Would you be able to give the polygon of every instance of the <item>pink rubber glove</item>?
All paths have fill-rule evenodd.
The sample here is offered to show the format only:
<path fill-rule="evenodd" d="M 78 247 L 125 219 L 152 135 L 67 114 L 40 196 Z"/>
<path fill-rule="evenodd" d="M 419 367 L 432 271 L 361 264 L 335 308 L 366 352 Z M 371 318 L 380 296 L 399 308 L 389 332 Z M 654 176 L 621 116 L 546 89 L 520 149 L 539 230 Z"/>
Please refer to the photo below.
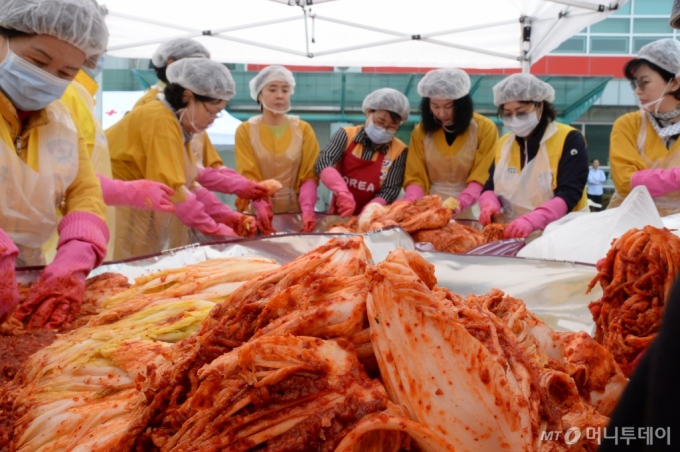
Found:
<path fill-rule="evenodd" d="M 303 226 L 300 232 L 312 232 L 316 227 L 316 216 L 314 210 L 314 206 L 317 200 L 317 183 L 313 180 L 306 180 L 301 184 L 299 196 L 298 198 L 302 214 L 302 220 Z"/>
<path fill-rule="evenodd" d="M 19 306 L 13 316 L 22 321 L 30 317 L 27 328 L 47 328 L 56 329 L 66 322 L 71 322 L 78 313 L 82 304 L 85 287 L 85 279 L 91 270 L 101 264 L 106 254 L 109 232 L 105 222 L 97 216 L 87 212 L 71 212 L 62 219 L 58 227 L 59 238 L 56 256 L 53 262 L 46 267 L 33 285 L 27 298 Z"/>
<path fill-rule="evenodd" d="M 272 225 L 273 215 L 273 208 L 271 202 L 264 200 L 252 201 L 253 210 L 255 210 L 257 221 L 257 227 L 261 233 L 266 235 L 271 234 L 276 232 Z"/>
<path fill-rule="evenodd" d="M 216 222 L 205 212 L 205 207 L 197 198 L 195 194 L 187 191 L 186 200 L 175 204 L 176 209 L 175 214 L 183 224 L 206 234 L 213 235 L 233 236 L 235 232 L 225 225 Z"/>
<path fill-rule="evenodd" d="M 129 206 L 137 209 L 148 210 L 170 213 L 175 212 L 175 208 L 170 197 L 175 194 L 173 189 L 162 183 L 150 180 L 143 180 L 126 181 L 110 179 L 101 175 L 97 175 L 100 181 L 103 195 L 105 203 L 109 206 Z"/>
<path fill-rule="evenodd" d="M 321 180 L 336 196 L 336 203 L 341 217 L 348 217 L 352 215 L 356 207 L 356 203 L 345 182 L 339 172 L 334 167 L 326 167 L 319 175 Z"/>
<path fill-rule="evenodd" d="M 263 186 L 241 175 L 235 171 L 226 167 L 215 169 L 209 167 L 199 169 L 199 174 L 197 178 L 198 183 L 212 191 L 228 194 L 234 194 L 243 199 L 260 199 L 267 196 L 267 189 Z"/>
<path fill-rule="evenodd" d="M 385 206 L 387 205 L 387 201 L 383 198 L 379 197 L 374 197 L 370 202 L 365 205 L 361 212 L 362 214 L 366 208 L 371 204 L 374 203 L 379 204 L 383 206 Z"/>
<path fill-rule="evenodd" d="M 20 298 L 15 271 L 15 265 L 19 250 L 6 233 L 0 228 L 0 324 L 4 323 L 18 304 Z"/>
<path fill-rule="evenodd" d="M 483 189 L 482 185 L 476 182 L 470 182 L 466 187 L 460 194 L 457 199 L 460 205 L 454 212 L 453 215 L 454 217 L 461 213 L 462 211 L 475 204 L 480 197 Z"/>
<path fill-rule="evenodd" d="M 484 191 L 479 198 L 480 211 L 480 215 L 479 220 L 481 224 L 485 226 L 491 224 L 493 221 L 493 215 L 500 213 L 501 207 L 500 201 L 492 190 Z"/>
<path fill-rule="evenodd" d="M 535 230 L 543 230 L 547 225 L 556 220 L 563 217 L 568 212 L 568 207 L 565 201 L 559 197 L 555 197 L 537 208 L 533 211 L 518 218 L 511 222 L 506 228 L 504 232 L 504 238 L 525 238 Z"/>
<path fill-rule="evenodd" d="M 241 214 L 232 210 L 218 199 L 216 195 L 204 187 L 200 187 L 192 192 L 196 195 L 197 200 L 203 204 L 205 208 L 205 212 L 217 222 L 227 226 L 231 231 L 230 236 L 239 236 L 236 231 L 242 227 L 242 222 L 244 215 Z"/>
<path fill-rule="evenodd" d="M 411 184 L 405 188 L 405 195 L 403 199 L 410 202 L 415 201 L 425 196 L 423 188 L 416 184 Z"/>
<path fill-rule="evenodd" d="M 649 192 L 652 197 L 658 197 L 674 191 L 680 190 L 680 167 L 675 167 L 671 169 L 654 169 L 640 170 L 634 173 L 631 179 L 631 187 L 634 188 L 641 185 L 646 186 Z"/>

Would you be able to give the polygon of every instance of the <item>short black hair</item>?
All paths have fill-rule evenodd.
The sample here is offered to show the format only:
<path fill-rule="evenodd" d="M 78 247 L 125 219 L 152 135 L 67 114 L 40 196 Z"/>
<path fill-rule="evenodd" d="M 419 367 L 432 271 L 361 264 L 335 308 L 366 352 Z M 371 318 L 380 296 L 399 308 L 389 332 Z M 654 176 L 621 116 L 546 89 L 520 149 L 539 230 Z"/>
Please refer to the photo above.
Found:
<path fill-rule="evenodd" d="M 630 81 L 636 81 L 635 73 L 643 65 L 648 67 L 659 74 L 665 82 L 669 82 L 676 78 L 674 74 L 647 60 L 638 58 L 630 61 L 624 66 L 624 76 Z M 680 100 L 680 89 L 672 92 L 666 93 L 672 95 L 676 100 Z"/>
<path fill-rule="evenodd" d="M 457 135 L 463 134 L 468 128 L 474 112 L 474 105 L 471 97 L 469 94 L 459 99 L 453 100 L 454 133 Z M 437 121 L 431 110 L 429 97 L 423 97 L 421 101 L 419 109 L 421 114 L 422 126 L 426 133 L 432 133 L 442 127 L 441 123 Z"/>
<path fill-rule="evenodd" d="M 158 79 L 167 84 L 169 84 L 166 73 L 166 66 L 162 67 L 157 67 L 154 65 L 152 65 Z"/>
<path fill-rule="evenodd" d="M 532 101 L 517 101 L 520 103 L 526 105 L 531 104 L 535 104 L 537 108 L 542 105 L 543 106 L 542 115 L 539 122 L 539 126 L 545 126 L 548 122 L 555 121 L 557 117 L 557 112 L 553 104 L 547 101 L 538 102 Z M 501 104 L 497 111 L 497 115 L 502 118 L 503 110 L 503 104 Z"/>
<path fill-rule="evenodd" d="M 595 162 L 593 161 L 598 161 L 599 163 L 599 159 L 597 158 L 595 158 L 591 160 L 591 164 Z"/>
<path fill-rule="evenodd" d="M 9 39 L 16 37 L 28 36 L 35 35 L 33 34 L 24 32 L 12 29 L 9 29 L 4 27 L 0 27 L 0 36 L 2 36 Z"/>
<path fill-rule="evenodd" d="M 401 123 L 403 120 L 401 116 L 397 113 L 389 110 L 384 110 L 387 111 L 389 115 L 392 120 L 393 121 L 397 123 Z M 378 110 L 376 109 L 370 109 L 369 112 L 372 113 L 373 113 Z"/>
<path fill-rule="evenodd" d="M 183 94 L 186 89 L 180 85 L 175 83 L 168 84 L 164 90 L 165 100 L 176 110 L 178 110 L 186 107 L 187 103 L 182 100 Z M 206 102 L 208 103 L 218 101 L 219 99 L 209 97 L 196 94 L 192 92 L 196 100 L 200 102 Z"/>

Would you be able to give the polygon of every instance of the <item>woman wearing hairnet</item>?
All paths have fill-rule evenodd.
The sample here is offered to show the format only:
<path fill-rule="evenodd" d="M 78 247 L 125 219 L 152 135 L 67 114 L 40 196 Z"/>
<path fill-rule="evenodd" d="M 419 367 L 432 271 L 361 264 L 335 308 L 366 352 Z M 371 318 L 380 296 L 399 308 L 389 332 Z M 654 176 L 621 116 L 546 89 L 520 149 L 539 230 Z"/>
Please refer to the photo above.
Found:
<path fill-rule="evenodd" d="M 237 128 L 235 140 L 235 150 L 236 168 L 238 172 L 249 179 L 259 181 L 274 179 L 281 183 L 283 188 L 274 194 L 270 202 L 262 200 L 251 203 L 257 215 L 258 226 L 263 233 L 273 232 L 271 221 L 274 213 L 302 212 L 303 232 L 314 231 L 316 224 L 314 206 L 316 202 L 318 180 L 314 172 L 314 165 L 319 154 L 318 142 L 311 126 L 297 117 L 285 114 L 290 110 L 290 96 L 294 93 L 295 79 L 289 70 L 281 66 L 269 66 L 260 71 L 249 83 L 251 97 L 259 103 L 262 114 L 249 119 Z"/>
<path fill-rule="evenodd" d="M 164 183 L 174 190 L 173 202 L 175 207 L 174 215 L 183 225 L 209 235 L 236 236 L 235 230 L 241 233 L 250 226 L 244 216 L 232 211 L 218 200 L 213 193 L 195 183 L 198 169 L 189 145 L 194 134 L 201 133 L 213 123 L 235 92 L 235 84 L 227 67 L 211 60 L 194 58 L 181 60 L 168 67 L 167 74 L 169 83 L 160 99 L 134 109 L 106 131 L 112 159 L 113 178 L 126 181 L 148 179 Z M 121 207 L 116 210 L 116 242 L 115 257 L 119 259 L 153 253 L 189 243 L 189 230 L 174 222 L 171 214 L 148 212 Z"/>
<path fill-rule="evenodd" d="M 642 47 L 637 58 L 627 63 L 624 70 L 625 77 L 630 80 L 640 104 L 640 110 L 626 114 L 616 120 L 612 128 L 610 144 L 610 161 L 612 177 L 616 190 L 608 207 L 617 207 L 634 187 L 642 185 L 647 187 L 661 216 L 680 212 L 680 112 L 680 81 L 677 77 L 680 73 L 680 43 L 670 38 L 653 42 Z"/>
<path fill-rule="evenodd" d="M 149 180 L 121 181 L 112 178 L 110 155 L 106 138 L 100 122 L 94 112 L 95 101 L 94 96 L 99 88 L 95 78 L 102 70 L 104 57 L 102 57 L 96 69 L 85 68 L 81 70 L 62 96 L 61 101 L 69 111 L 73 120 L 85 141 L 93 168 L 101 184 L 104 201 L 107 206 L 106 219 L 111 235 L 108 246 L 106 260 L 112 260 L 115 240 L 115 209 L 111 206 L 127 206 L 144 210 L 152 210 L 162 212 L 175 212 L 171 197 L 174 193 L 172 189 L 161 183 Z M 51 248 L 46 254 L 52 253 Z"/>
<path fill-rule="evenodd" d="M 14 270 L 15 262 L 20 265 L 44 265 L 42 246 L 56 230 L 59 235 L 56 258 L 42 272 L 25 301 L 18 308 L 14 314 L 20 320 L 28 320 L 28 326 L 56 328 L 76 315 L 81 306 L 87 274 L 102 262 L 105 255 L 109 232 L 104 219 L 105 208 L 99 183 L 92 168 L 85 144 L 65 107 L 58 100 L 83 65 L 94 68 L 107 46 L 108 32 L 96 3 L 91 0 L 5 0 L 0 9 L 0 138 L 0 321 L 4 321 L 19 301 Z M 58 220 L 57 210 L 63 214 L 63 219 Z"/>
<path fill-rule="evenodd" d="M 504 231 L 505 238 L 524 238 L 534 231 L 543 229 L 550 223 L 575 210 L 587 210 L 587 199 L 585 189 L 589 168 L 586 144 L 581 132 L 569 126 L 555 122 L 556 112 L 551 103 L 555 96 L 555 91 L 550 85 L 529 74 L 512 74 L 493 87 L 494 99 L 504 124 L 511 132 L 501 137 L 495 148 L 495 159 L 489 170 L 489 177 L 479 200 L 480 210 L 480 222 L 485 225 L 493 222 L 493 215 L 499 213 L 502 205 L 504 215 L 513 220 Z"/>
<path fill-rule="evenodd" d="M 418 84 L 418 93 L 422 96 L 421 107 L 422 121 L 416 126 L 411 136 L 404 180 L 405 200 L 414 201 L 428 194 L 437 194 L 443 198 L 456 197 L 460 204 L 454 213 L 459 219 L 475 219 L 471 207 L 477 202 L 488 176 L 488 169 L 493 159 L 493 148 L 498 139 L 497 128 L 491 120 L 474 112 L 473 104 L 469 92 L 471 85 L 469 75 L 462 70 L 454 68 L 444 68 L 428 72 Z"/>
<path fill-rule="evenodd" d="M 266 196 L 267 190 L 257 183 L 242 176 L 233 169 L 225 167 L 221 158 L 212 144 L 206 131 L 196 134 L 191 142 L 191 149 L 198 166 L 198 182 L 207 189 L 226 194 L 234 194 L 245 199 L 257 199 Z M 151 87 L 134 106 L 138 107 L 157 99 L 159 93 L 163 92 L 168 83 L 166 72 L 169 65 L 185 58 L 210 58 L 210 53 L 203 45 L 194 40 L 186 38 L 177 38 L 160 45 L 152 57 L 152 64 L 159 80 L 157 84 Z"/>
<path fill-rule="evenodd" d="M 395 201 L 399 195 L 403 184 L 407 153 L 407 146 L 394 136 L 401 124 L 408 119 L 410 108 L 408 100 L 405 95 L 391 88 L 383 88 L 370 93 L 363 101 L 362 109 L 366 116 L 366 124 L 340 129 L 335 133 L 317 161 L 315 169 L 321 180 L 334 194 L 328 213 L 338 213 L 343 217 L 359 214 L 368 203 L 390 204 Z"/>

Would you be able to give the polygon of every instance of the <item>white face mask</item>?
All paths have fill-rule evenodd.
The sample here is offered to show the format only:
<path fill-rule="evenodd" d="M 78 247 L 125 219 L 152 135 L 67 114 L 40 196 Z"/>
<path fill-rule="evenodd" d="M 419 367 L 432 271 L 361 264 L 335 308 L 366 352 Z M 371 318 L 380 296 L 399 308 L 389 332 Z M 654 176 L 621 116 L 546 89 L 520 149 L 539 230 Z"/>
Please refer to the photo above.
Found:
<path fill-rule="evenodd" d="M 533 130 L 537 127 L 540 121 L 535 110 L 526 114 L 521 114 L 514 116 L 506 117 L 508 116 L 503 116 L 503 122 L 506 128 L 510 130 L 518 137 L 524 138 L 530 135 Z"/>

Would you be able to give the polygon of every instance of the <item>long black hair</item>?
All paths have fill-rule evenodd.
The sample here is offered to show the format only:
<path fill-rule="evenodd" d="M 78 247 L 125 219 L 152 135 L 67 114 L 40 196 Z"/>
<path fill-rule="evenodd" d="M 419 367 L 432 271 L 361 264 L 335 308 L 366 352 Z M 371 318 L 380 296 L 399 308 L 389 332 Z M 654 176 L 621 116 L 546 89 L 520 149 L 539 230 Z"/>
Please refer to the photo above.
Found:
<path fill-rule="evenodd" d="M 454 122 L 453 127 L 455 135 L 461 135 L 466 131 L 472 119 L 474 111 L 474 105 L 471 97 L 469 94 L 459 99 L 453 100 L 453 114 Z M 443 126 L 435 117 L 430 107 L 430 97 L 423 97 L 421 101 L 419 109 L 421 114 L 422 126 L 426 133 L 431 133 L 436 131 Z"/>
<path fill-rule="evenodd" d="M 644 59 L 633 59 L 624 65 L 624 76 L 630 81 L 635 81 L 636 79 L 635 74 L 639 67 L 645 65 L 660 75 L 664 81 L 669 82 L 676 78 L 675 74 L 672 73 L 649 61 Z M 665 94 L 671 94 L 676 100 L 680 100 L 680 89 Z"/>
<path fill-rule="evenodd" d="M 187 103 L 182 100 L 183 94 L 186 89 L 180 85 L 175 83 L 169 83 L 164 90 L 165 99 L 175 110 L 179 110 L 186 107 Z M 200 102 L 210 103 L 213 102 L 220 100 L 209 97 L 200 95 L 192 92 L 196 100 Z"/>

